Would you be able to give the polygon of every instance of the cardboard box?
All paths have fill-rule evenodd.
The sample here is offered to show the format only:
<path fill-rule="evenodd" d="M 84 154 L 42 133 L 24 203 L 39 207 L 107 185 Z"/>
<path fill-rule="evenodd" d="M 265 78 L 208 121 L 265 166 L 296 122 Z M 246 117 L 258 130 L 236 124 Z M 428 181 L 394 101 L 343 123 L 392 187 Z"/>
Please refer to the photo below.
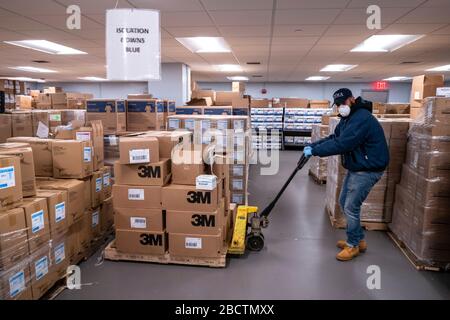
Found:
<path fill-rule="evenodd" d="M 285 107 L 288 108 L 308 108 L 309 102 L 309 100 L 308 99 L 296 98 L 280 98 L 280 104 Z"/>
<path fill-rule="evenodd" d="M 156 163 L 147 164 L 121 165 L 118 160 L 114 164 L 114 169 L 115 181 L 117 184 L 134 185 L 162 186 L 168 183 L 170 179 L 170 175 L 171 165 L 170 159 L 163 159 Z"/>
<path fill-rule="evenodd" d="M 176 107 L 176 115 L 202 115 L 203 113 L 203 106 L 184 106 L 180 107 Z"/>
<path fill-rule="evenodd" d="M 68 205 L 67 192 L 63 190 L 38 190 L 36 198 L 43 198 L 47 201 L 47 205 L 49 218 L 50 230 L 52 235 L 55 234 L 68 232 L 69 225 L 68 222 Z"/>
<path fill-rule="evenodd" d="M 164 129 L 164 106 L 162 100 L 150 99 L 148 100 L 127 100 L 127 130 L 132 131 L 159 130 Z"/>
<path fill-rule="evenodd" d="M 29 253 L 28 244 L 27 227 L 24 212 L 22 208 L 15 208 L 2 212 L 0 215 L 0 270 L 6 270 L 14 266 L 27 257 Z"/>
<path fill-rule="evenodd" d="M 121 133 L 126 131 L 126 109 L 124 100 L 93 99 L 91 100 L 87 100 L 86 104 L 87 112 L 87 121 L 97 120 L 101 120 L 103 125 L 104 134 L 112 134 Z"/>
<path fill-rule="evenodd" d="M 21 171 L 20 158 L 16 156 L 10 155 L 0 155 L 0 209 L 3 209 L 14 203 L 21 201 L 23 196 L 22 191 L 22 178 Z"/>
<path fill-rule="evenodd" d="M 36 100 L 36 105 L 38 109 L 51 109 L 52 103 L 51 99 L 51 95 L 47 93 L 39 93 L 39 94 Z"/>
<path fill-rule="evenodd" d="M 215 105 L 220 106 L 231 106 L 232 104 L 233 99 L 238 99 L 242 98 L 242 93 L 240 92 L 226 91 L 216 91 L 216 96 Z"/>
<path fill-rule="evenodd" d="M 161 208 L 150 208 L 146 209 L 128 208 L 120 208 L 115 208 L 114 224 L 116 229 L 135 231 L 146 231 L 163 232 L 165 229 L 165 216 Z"/>
<path fill-rule="evenodd" d="M 153 97 L 153 95 L 151 94 L 128 94 L 127 97 L 127 99 L 152 99 Z"/>
<path fill-rule="evenodd" d="M 29 264 L 27 258 L 12 268 L 2 273 L 0 277 L 0 300 L 32 300 L 31 279 Z"/>
<path fill-rule="evenodd" d="M 309 103 L 309 107 L 312 108 L 316 108 L 323 109 L 330 108 L 330 101 L 328 100 L 310 100 Z"/>
<path fill-rule="evenodd" d="M 24 210 L 27 225 L 28 239 L 29 248 L 31 255 L 41 246 L 50 240 L 50 227 L 49 223 L 47 203 L 46 199 L 40 198 L 28 198 L 23 201 L 20 207 Z"/>
<path fill-rule="evenodd" d="M 206 191 L 196 190 L 195 186 L 172 184 L 162 188 L 162 205 L 165 210 L 186 211 L 211 212 L 215 211 L 219 207 L 222 196 L 222 181 L 218 181 L 218 186 L 212 191 Z"/>
<path fill-rule="evenodd" d="M 413 78 L 412 85 L 410 102 L 411 108 L 416 108 L 422 106 L 423 99 L 427 97 L 434 96 L 436 95 L 436 88 L 444 86 L 444 75 L 420 75 L 422 76 L 417 76 Z"/>
<path fill-rule="evenodd" d="M 12 115 L 10 114 L 0 114 L 0 143 L 2 143 L 6 142 L 8 138 L 12 137 Z"/>
<path fill-rule="evenodd" d="M 164 130 L 167 122 L 167 117 L 171 115 L 175 115 L 176 113 L 176 104 L 174 100 L 163 100 L 164 111 L 163 116 L 163 126 Z"/>
<path fill-rule="evenodd" d="M 15 137 L 29 137 L 33 136 L 32 120 L 31 113 L 26 111 L 20 112 L 21 111 L 16 111 L 12 113 L 12 135 Z"/>
<path fill-rule="evenodd" d="M 67 99 L 66 104 L 66 108 L 69 109 L 79 109 L 81 110 L 86 109 L 86 100 L 83 98 L 80 98 L 76 99 Z"/>
<path fill-rule="evenodd" d="M 121 137 L 119 143 L 120 157 L 119 164 L 141 164 L 156 163 L 160 161 L 159 150 L 159 143 L 157 138 L 153 137 Z"/>
<path fill-rule="evenodd" d="M 203 161 L 202 156 L 201 150 L 182 150 L 176 153 L 176 159 L 173 160 L 171 169 L 172 171 L 172 183 L 176 184 L 187 185 L 196 185 L 196 176 L 206 173 L 206 166 Z"/>
<path fill-rule="evenodd" d="M 446 127 L 450 126 L 450 98 L 440 97 L 430 97 L 425 99 L 424 103 L 425 113 L 425 123 L 429 124 L 433 124 L 441 126 L 441 125 Z"/>
<path fill-rule="evenodd" d="M 373 102 L 372 105 L 372 113 L 375 114 L 385 114 L 386 112 L 386 104 L 378 102 Z"/>
<path fill-rule="evenodd" d="M 233 114 L 233 110 L 232 106 L 208 106 L 203 108 L 203 114 L 206 115 L 231 115 Z"/>
<path fill-rule="evenodd" d="M 108 199 L 112 194 L 112 179 L 111 181 L 112 175 L 112 171 L 111 167 L 105 166 L 100 169 L 101 173 L 102 171 L 103 185 L 102 189 L 103 191 L 103 199 Z"/>
<path fill-rule="evenodd" d="M 56 127 L 62 125 L 62 120 L 61 111 L 57 110 L 33 110 L 32 112 L 33 132 L 33 136 L 44 138 L 48 138 L 49 133 L 56 133 Z"/>
<path fill-rule="evenodd" d="M 92 149 L 92 143 L 88 141 L 59 140 L 55 140 L 52 145 L 53 169 L 53 176 L 56 178 L 83 178 L 91 175 L 93 170 Z"/>
<path fill-rule="evenodd" d="M 113 203 L 115 208 L 133 208 L 138 209 L 157 208 L 161 208 L 162 196 L 162 188 L 158 186 L 130 186 L 117 184 L 113 184 Z"/>
<path fill-rule="evenodd" d="M 21 109 L 32 109 L 32 97 L 30 96 L 20 95 L 16 95 L 16 99 L 15 100 L 16 104 L 16 108 Z"/>
<path fill-rule="evenodd" d="M 33 152 L 34 168 L 36 176 L 43 177 L 49 177 L 53 176 L 53 168 L 52 147 L 52 143 L 56 140 L 50 139 L 42 139 L 31 137 L 13 137 L 6 140 L 9 142 L 17 142 L 28 143 L 31 147 Z"/>
<path fill-rule="evenodd" d="M 101 171 L 95 171 L 90 178 L 91 184 L 91 204 L 92 208 L 95 208 L 101 205 L 104 199 L 103 182 L 103 172 Z"/>
<path fill-rule="evenodd" d="M 212 100 L 213 104 L 216 100 L 216 92 L 213 90 L 193 90 L 191 96 L 192 99 L 199 99 L 203 98 L 208 97 Z"/>
<path fill-rule="evenodd" d="M 91 177 L 87 177 L 83 179 L 79 179 L 84 183 L 84 210 L 86 211 L 91 209 L 92 207 L 92 200 L 91 181 Z"/>
<path fill-rule="evenodd" d="M 150 131 L 136 137 L 155 137 L 158 139 L 159 147 L 159 154 L 160 158 L 172 158 L 172 151 L 174 147 L 178 144 L 185 142 L 190 142 L 192 134 L 189 132 L 179 132 L 157 131 Z"/>
<path fill-rule="evenodd" d="M 51 248 L 48 242 L 41 245 L 37 250 L 35 254 L 31 256 L 30 266 L 31 270 L 32 277 L 31 286 L 34 300 L 40 299 L 53 285 L 57 281 L 54 266 L 52 263 L 51 256 Z"/>
<path fill-rule="evenodd" d="M 409 114 L 410 112 L 410 105 L 405 103 L 387 103 L 389 104 L 385 104 L 386 108 L 386 114 Z"/>
<path fill-rule="evenodd" d="M 61 120 L 62 124 L 67 125 L 71 123 L 78 123 L 82 126 L 85 126 L 86 122 L 86 110 L 58 110 L 61 114 Z"/>
<path fill-rule="evenodd" d="M 103 201 L 101 208 L 100 220 L 101 230 L 102 233 L 105 234 L 111 230 L 113 226 L 114 222 L 114 219 L 115 215 L 113 205 L 113 200 L 111 196 Z"/>
<path fill-rule="evenodd" d="M 66 278 L 67 268 L 69 264 L 69 244 L 68 231 L 66 230 L 65 232 L 58 234 L 52 234 L 51 257 L 51 261 L 54 267 L 54 269 L 56 280 Z"/>
<path fill-rule="evenodd" d="M 89 236 L 88 236 L 91 241 L 95 240 L 101 236 L 101 214 L 102 212 L 100 207 L 96 207 L 98 208 L 93 208 L 92 210 L 88 211 L 87 220 L 88 218 L 88 228 Z"/>
<path fill-rule="evenodd" d="M 223 236 L 221 232 L 217 235 L 191 234 L 169 233 L 169 252 L 171 256 L 190 257 L 216 257 L 222 255 L 224 247 L 223 242 Z"/>
<path fill-rule="evenodd" d="M 233 81 L 232 84 L 232 91 L 234 92 L 238 92 L 243 93 L 245 90 L 245 83 L 243 82 L 239 82 Z"/>
<path fill-rule="evenodd" d="M 211 212 L 181 211 L 171 210 L 167 210 L 166 214 L 167 232 L 172 233 L 202 234 L 216 235 L 224 229 L 225 223 L 225 210 L 224 208 L 225 202 L 223 199 L 217 211 Z"/>
<path fill-rule="evenodd" d="M 232 100 L 232 114 L 241 116 L 244 115 L 249 115 L 250 113 L 250 100 L 247 98 L 236 98 Z"/>
<path fill-rule="evenodd" d="M 69 226 L 70 226 L 77 221 L 80 220 L 84 212 L 85 201 L 84 198 L 84 182 L 79 180 L 71 179 L 58 180 L 54 179 L 44 180 L 39 179 L 35 182 L 37 182 L 38 189 L 47 190 L 63 190 L 67 192 L 68 204 L 66 208 L 66 213 Z"/>
<path fill-rule="evenodd" d="M 152 232 L 138 231 L 124 230 L 116 229 L 116 239 L 115 241 L 117 249 L 120 252 L 135 254 L 154 255 L 164 255 L 166 251 L 167 247 L 167 234 L 164 232 Z"/>
<path fill-rule="evenodd" d="M 20 161 L 20 166 L 22 182 L 22 192 L 24 197 L 34 196 L 36 193 L 35 173 L 34 166 L 33 153 L 31 148 L 28 144 L 22 143 L 5 143 L 0 145 L 0 155 L 10 155 L 19 157 Z"/>
<path fill-rule="evenodd" d="M 103 127 L 101 121 L 96 121 L 94 120 L 89 123 L 90 126 L 86 127 L 82 127 L 75 131 L 75 139 L 79 141 L 91 141 L 93 148 L 94 148 L 93 153 L 93 170 L 98 170 L 103 167 L 104 161 L 104 140 Z"/>

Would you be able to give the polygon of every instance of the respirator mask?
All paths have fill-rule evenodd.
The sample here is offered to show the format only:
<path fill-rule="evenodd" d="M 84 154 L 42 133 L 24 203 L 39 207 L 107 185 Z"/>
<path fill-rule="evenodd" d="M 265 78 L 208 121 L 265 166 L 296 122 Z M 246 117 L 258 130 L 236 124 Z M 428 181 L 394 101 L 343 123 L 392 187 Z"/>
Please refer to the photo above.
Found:
<path fill-rule="evenodd" d="M 338 111 L 339 113 L 342 117 L 346 117 L 350 115 L 351 110 L 350 106 L 346 105 L 341 105 L 338 107 Z"/>

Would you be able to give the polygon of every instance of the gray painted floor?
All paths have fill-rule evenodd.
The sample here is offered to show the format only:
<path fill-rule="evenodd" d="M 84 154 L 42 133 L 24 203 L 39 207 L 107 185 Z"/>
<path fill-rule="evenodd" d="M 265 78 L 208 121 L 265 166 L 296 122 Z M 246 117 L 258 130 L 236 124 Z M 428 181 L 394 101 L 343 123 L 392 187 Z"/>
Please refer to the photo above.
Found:
<path fill-rule="evenodd" d="M 335 242 L 344 237 L 344 231 L 332 229 L 324 210 L 325 186 L 316 185 L 308 176 L 306 167 L 297 175 L 272 213 L 269 228 L 265 230 L 266 248 L 258 253 L 252 253 L 240 258 L 229 259 L 227 268 L 223 269 L 168 265 L 104 261 L 100 266 L 96 266 L 98 254 L 81 265 L 82 283 L 94 283 L 79 290 L 65 290 L 58 299 L 450 299 L 450 274 L 416 271 L 384 233 L 374 231 L 367 234 L 369 250 L 352 262 L 338 262 L 335 258 L 336 251 Z M 259 166 L 252 166 L 250 177 L 250 203 L 263 207 L 271 200 L 295 166 L 299 153 L 294 151 L 281 152 L 280 171 L 277 176 L 259 176 Z M 370 290 L 366 288 L 367 268 L 370 264 L 381 267 L 381 290 Z"/>

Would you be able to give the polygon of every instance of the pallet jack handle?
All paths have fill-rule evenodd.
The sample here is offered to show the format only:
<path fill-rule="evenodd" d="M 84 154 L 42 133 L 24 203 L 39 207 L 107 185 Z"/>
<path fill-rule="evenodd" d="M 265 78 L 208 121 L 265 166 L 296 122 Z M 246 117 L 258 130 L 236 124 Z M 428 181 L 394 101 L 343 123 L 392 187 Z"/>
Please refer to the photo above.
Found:
<path fill-rule="evenodd" d="M 295 176 L 299 170 L 301 170 L 308 161 L 310 157 L 306 157 L 303 153 L 302 155 L 298 162 L 296 167 L 287 180 L 281 189 L 271 203 L 260 213 L 260 217 L 265 217 L 267 218 L 270 213 L 281 196 L 287 187 Z"/>

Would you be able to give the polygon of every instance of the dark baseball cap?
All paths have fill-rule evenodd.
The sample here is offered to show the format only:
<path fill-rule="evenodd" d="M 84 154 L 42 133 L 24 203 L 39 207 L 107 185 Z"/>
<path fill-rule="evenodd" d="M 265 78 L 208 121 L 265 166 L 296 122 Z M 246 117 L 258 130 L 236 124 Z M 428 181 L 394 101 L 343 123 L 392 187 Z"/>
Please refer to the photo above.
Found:
<path fill-rule="evenodd" d="M 353 97 L 353 95 L 350 89 L 346 88 L 342 88 L 338 90 L 333 94 L 334 104 L 336 104 L 338 106 L 344 103 L 348 98 Z"/>

